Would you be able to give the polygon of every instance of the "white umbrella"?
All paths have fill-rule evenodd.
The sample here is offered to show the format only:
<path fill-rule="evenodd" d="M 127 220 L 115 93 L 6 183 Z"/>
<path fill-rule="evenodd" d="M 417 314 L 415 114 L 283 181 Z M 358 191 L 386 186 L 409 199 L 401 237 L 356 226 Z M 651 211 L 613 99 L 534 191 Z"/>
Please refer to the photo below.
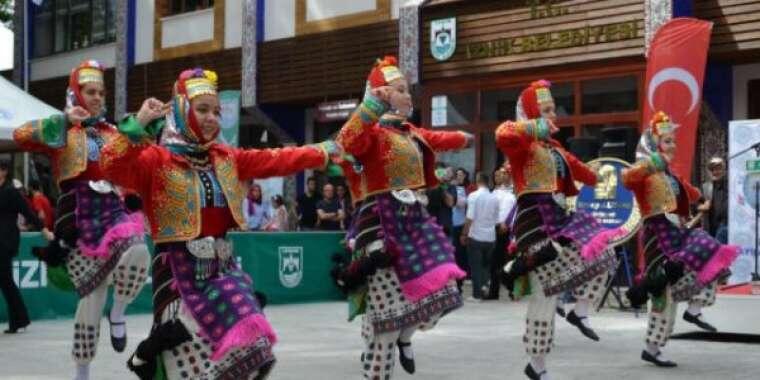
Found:
<path fill-rule="evenodd" d="M 0 140 L 12 140 L 12 135 L 14 130 L 26 122 L 39 119 L 46 118 L 55 114 L 61 114 L 61 111 L 43 102 L 22 90 L 9 81 L 0 76 Z"/>

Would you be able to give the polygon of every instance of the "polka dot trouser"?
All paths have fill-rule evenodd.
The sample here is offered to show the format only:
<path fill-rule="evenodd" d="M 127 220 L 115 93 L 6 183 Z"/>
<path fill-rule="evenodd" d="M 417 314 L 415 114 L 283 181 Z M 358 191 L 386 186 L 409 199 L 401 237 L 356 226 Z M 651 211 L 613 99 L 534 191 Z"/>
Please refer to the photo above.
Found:
<path fill-rule="evenodd" d="M 528 304 L 526 320 L 526 328 L 523 337 L 523 342 L 526 352 L 530 356 L 540 356 L 548 354 L 551 351 L 553 344 L 555 324 L 554 317 L 559 295 L 545 296 L 543 289 L 537 275 L 534 272 L 530 274 L 531 288 L 531 295 Z"/>
<path fill-rule="evenodd" d="M 397 317 L 413 310 L 416 306 L 408 301 L 402 292 L 397 275 L 390 269 L 382 269 L 368 279 L 368 302 L 367 311 L 362 320 L 362 337 L 365 342 L 365 347 L 362 364 L 364 379 L 371 380 L 380 380 L 391 379 L 395 365 L 397 350 L 397 341 L 411 342 L 412 335 L 418 330 L 426 331 L 433 328 L 440 318 L 439 314 L 425 321 L 400 331 L 394 331 L 378 334 L 374 333 L 372 321 L 376 318 L 388 318 Z"/>
<path fill-rule="evenodd" d="M 149 259 L 149 253 L 145 244 L 139 244 L 131 247 L 123 253 L 116 266 L 106 280 L 102 282 L 84 297 L 80 298 L 76 309 L 72 353 L 72 357 L 77 363 L 86 364 L 94 359 L 99 338 L 100 326 L 110 284 L 114 284 L 114 299 L 128 304 L 138 295 L 146 281 Z M 77 253 L 72 254 L 83 257 Z"/>
<path fill-rule="evenodd" d="M 163 361 L 168 379 L 195 379 L 212 380 L 225 379 L 246 380 L 250 379 L 263 380 L 266 376 L 257 378 L 259 371 L 248 371 L 239 364 L 255 351 L 264 346 L 272 346 L 266 338 L 262 338 L 255 344 L 249 347 L 232 349 L 218 361 L 211 360 L 212 351 L 211 342 L 207 339 L 201 336 L 199 327 L 192 316 L 181 310 L 180 301 L 176 301 L 171 305 L 167 307 L 162 317 L 163 323 L 175 317 L 175 310 L 180 309 L 178 315 L 181 322 L 192 335 L 192 340 L 184 343 L 170 350 L 162 352 Z"/>
<path fill-rule="evenodd" d="M 661 347 L 666 345 L 672 333 L 674 328 L 678 305 L 678 301 L 688 301 L 682 300 L 674 299 L 672 295 L 673 290 L 669 286 L 665 291 L 665 302 L 663 310 L 657 310 L 650 308 L 649 320 L 647 329 L 646 344 L 655 344 Z M 689 303 L 694 303 L 702 307 L 707 307 L 713 305 L 715 301 L 717 284 L 713 282 L 701 289 L 700 292 L 689 299 Z M 673 287 L 684 287 L 690 285 L 687 283 L 695 281 L 695 277 L 693 273 L 689 272 L 676 283 Z"/>

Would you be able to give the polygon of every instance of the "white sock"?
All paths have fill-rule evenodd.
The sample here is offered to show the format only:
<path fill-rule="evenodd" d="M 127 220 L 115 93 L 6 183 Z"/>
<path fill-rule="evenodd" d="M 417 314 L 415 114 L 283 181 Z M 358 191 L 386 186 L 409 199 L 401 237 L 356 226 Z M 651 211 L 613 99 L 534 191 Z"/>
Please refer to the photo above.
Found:
<path fill-rule="evenodd" d="M 539 356 L 531 356 L 530 364 L 533 369 L 538 373 L 539 373 L 545 370 L 545 356 L 541 355 Z"/>
<path fill-rule="evenodd" d="M 588 313 L 590 305 L 590 301 L 586 299 L 578 299 L 574 306 L 574 310 L 575 314 L 579 317 L 581 322 L 585 327 L 590 328 L 590 325 L 588 317 Z"/>
<path fill-rule="evenodd" d="M 651 343 L 647 343 L 645 350 L 650 354 L 654 356 L 659 352 L 659 347 L 657 344 Z"/>
<path fill-rule="evenodd" d="M 662 361 L 668 361 L 664 354 L 660 351 L 660 347 L 656 344 L 650 343 L 648 343 L 645 350 L 650 354 L 655 357 Z"/>
<path fill-rule="evenodd" d="M 77 373 L 75 379 L 76 380 L 89 380 L 89 364 L 77 364 Z"/>
<path fill-rule="evenodd" d="M 114 303 L 111 309 L 110 314 L 110 322 L 125 322 L 125 310 L 127 306 L 126 302 L 122 302 L 114 300 Z M 113 336 L 117 338 L 125 337 L 126 333 L 126 324 L 119 324 L 117 325 L 111 325 L 111 331 Z"/>
<path fill-rule="evenodd" d="M 407 346 L 402 346 L 401 348 L 403 353 L 405 357 L 410 359 L 414 359 L 414 354 L 411 345 Z"/>
<path fill-rule="evenodd" d="M 689 305 L 686 311 L 692 316 L 696 316 L 701 314 L 701 305 L 694 303 L 689 303 Z"/>

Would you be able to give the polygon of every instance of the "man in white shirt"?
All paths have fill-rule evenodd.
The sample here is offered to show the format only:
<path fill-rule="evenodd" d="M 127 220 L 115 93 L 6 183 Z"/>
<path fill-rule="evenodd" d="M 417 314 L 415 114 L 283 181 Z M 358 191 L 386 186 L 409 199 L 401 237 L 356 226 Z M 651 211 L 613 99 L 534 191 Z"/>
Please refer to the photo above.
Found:
<path fill-rule="evenodd" d="M 516 198 L 511 183 L 511 174 L 508 166 L 497 169 L 494 173 L 494 189 L 492 193 L 498 200 L 498 217 L 496 229 L 496 243 L 490 261 L 490 278 L 489 291 L 487 299 L 499 299 L 500 281 L 502 271 L 507 260 L 507 247 L 511 231 L 508 224 L 507 218 L 510 212 L 516 204 Z"/>
<path fill-rule="evenodd" d="M 478 300 L 483 299 L 483 286 L 490 273 L 488 263 L 495 245 L 496 235 L 495 228 L 498 223 L 499 209 L 498 200 L 490 191 L 488 187 L 488 175 L 479 172 L 476 176 L 477 190 L 469 195 L 467 199 L 466 221 L 460 239 L 466 243 L 470 266 L 473 291 L 472 298 Z"/>

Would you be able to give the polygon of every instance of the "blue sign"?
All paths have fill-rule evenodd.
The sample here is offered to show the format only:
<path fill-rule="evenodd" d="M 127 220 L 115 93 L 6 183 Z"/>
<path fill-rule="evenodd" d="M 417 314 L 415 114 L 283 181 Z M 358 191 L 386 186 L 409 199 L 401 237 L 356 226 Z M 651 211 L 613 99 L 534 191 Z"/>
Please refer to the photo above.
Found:
<path fill-rule="evenodd" d="M 581 186 L 580 192 L 575 201 L 575 209 L 584 210 L 592 215 L 606 228 L 612 229 L 624 226 L 629 233 L 619 240 L 627 240 L 638 230 L 641 219 L 640 212 L 633 193 L 623 186 L 621 171 L 631 166 L 628 162 L 615 158 L 599 158 L 589 162 L 590 167 L 595 168 L 600 177 L 600 181 L 594 186 Z"/>

